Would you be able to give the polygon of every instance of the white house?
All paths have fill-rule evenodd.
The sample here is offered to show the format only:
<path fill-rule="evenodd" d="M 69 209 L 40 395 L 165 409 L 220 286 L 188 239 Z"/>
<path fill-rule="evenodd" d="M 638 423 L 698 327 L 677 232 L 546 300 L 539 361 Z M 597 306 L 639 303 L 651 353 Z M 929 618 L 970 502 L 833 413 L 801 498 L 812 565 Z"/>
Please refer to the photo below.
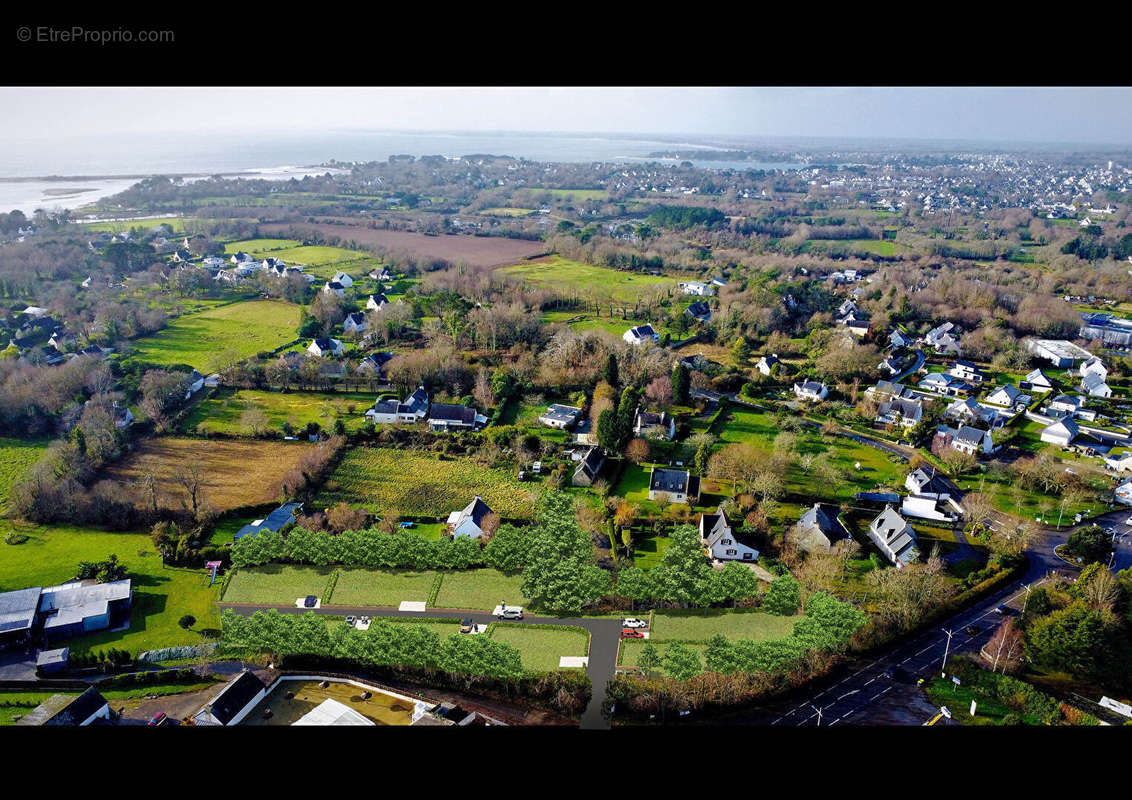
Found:
<path fill-rule="evenodd" d="M 1044 394 L 1052 391 L 1053 387 L 1052 383 L 1048 377 L 1046 377 L 1040 368 L 1032 371 L 1026 375 L 1024 381 L 1020 383 L 1020 387 L 1036 393 Z"/>
<path fill-rule="evenodd" d="M 376 424 L 417 423 L 424 419 L 429 409 L 429 398 L 423 387 L 419 387 L 405 401 L 389 400 L 379 401 L 365 413 L 366 419 Z"/>
<path fill-rule="evenodd" d="M 383 293 L 376 295 L 370 295 L 365 306 L 369 310 L 378 310 L 389 303 L 388 299 Z"/>
<path fill-rule="evenodd" d="M 900 510 L 903 515 L 917 518 L 943 522 L 949 522 L 953 520 L 952 514 L 941 511 L 938 507 L 938 499 L 934 497 L 915 495 L 910 495 L 902 499 L 902 505 Z"/>
<path fill-rule="evenodd" d="M 1105 465 L 1109 468 L 1119 472 L 1128 471 L 1132 471 L 1132 450 L 1130 450 L 1115 456 L 1111 454 L 1103 458 Z"/>
<path fill-rule="evenodd" d="M 432 405 L 429 411 L 429 418 L 428 422 L 430 430 L 447 432 L 453 430 L 472 429 L 488 421 L 486 416 L 477 412 L 475 408 L 454 404 L 438 404 Z"/>
<path fill-rule="evenodd" d="M 919 554 L 915 532 L 911 525 L 890 505 L 886 505 L 885 510 L 871 522 L 868 533 L 870 539 L 895 566 L 901 567 L 916 560 Z"/>
<path fill-rule="evenodd" d="M 781 362 L 776 353 L 768 356 L 765 355 L 761 357 L 755 365 L 755 368 L 763 375 L 769 376 L 773 367 Z"/>
<path fill-rule="evenodd" d="M 630 344 L 637 345 L 641 344 L 647 341 L 651 341 L 655 343 L 659 343 L 660 336 L 652 329 L 651 325 L 646 324 L 634 327 L 625 332 L 622 337 L 624 341 Z"/>
<path fill-rule="evenodd" d="M 368 329 L 369 326 L 364 313 L 359 311 L 348 314 L 344 321 L 343 325 L 345 333 L 361 333 Z"/>
<path fill-rule="evenodd" d="M 977 422 L 993 425 L 998 421 L 998 412 L 981 404 L 973 398 L 957 399 L 948 406 L 944 413 L 945 419 L 966 423 Z"/>
<path fill-rule="evenodd" d="M 306 351 L 317 357 L 323 357 L 327 355 L 337 356 L 343 352 L 344 348 L 341 341 L 333 338 L 317 338 L 308 347 Z"/>
<path fill-rule="evenodd" d="M 972 362 L 960 359 L 957 359 L 952 367 L 947 373 L 952 376 L 968 382 L 972 384 L 979 384 L 984 381 L 984 377 L 977 365 Z"/>
<path fill-rule="evenodd" d="M 344 272 L 339 271 L 332 277 L 331 282 L 336 282 L 345 288 L 352 288 L 354 283 L 352 277 Z"/>
<path fill-rule="evenodd" d="M 492 509 L 484 502 L 480 496 L 476 496 L 466 507 L 461 510 L 451 512 L 447 519 L 448 530 L 454 538 L 462 536 L 473 538 L 480 538 L 484 532 L 482 526 L 485 517 L 493 513 Z"/>
<path fill-rule="evenodd" d="M 750 544 L 741 540 L 741 535 L 734 532 L 731 521 L 727 517 L 721 505 L 714 514 L 703 514 L 700 519 L 699 530 L 702 542 L 710 552 L 714 561 L 729 561 L 733 560 L 751 562 L 757 561 L 760 552 Z"/>
<path fill-rule="evenodd" d="M 798 545 L 807 552 L 830 552 L 836 543 L 849 538 L 849 533 L 838 518 L 836 507 L 814 503 L 813 507 L 803 514 L 793 528 L 793 535 Z"/>
<path fill-rule="evenodd" d="M 267 688 L 260 679 L 245 668 L 241 673 L 228 683 L 207 703 L 193 716 L 194 723 L 199 726 L 234 726 L 240 723 L 265 696 Z"/>
<path fill-rule="evenodd" d="M 334 281 L 330 281 L 325 284 L 322 290 L 324 294 L 334 294 L 340 297 L 344 297 L 345 293 L 345 289 L 342 284 Z"/>
<path fill-rule="evenodd" d="M 1109 398 L 1112 396 L 1112 390 L 1107 384 L 1103 375 L 1093 372 L 1084 376 L 1078 388 L 1085 394 L 1092 397 Z"/>
<path fill-rule="evenodd" d="M 1086 405 L 1085 397 L 1061 394 L 1055 397 L 1049 404 L 1049 410 L 1058 411 L 1072 415 L 1074 415 L 1081 411 Z"/>
<path fill-rule="evenodd" d="M 912 428 L 922 420 L 923 408 L 920 401 L 906 398 L 891 398 L 879 406 L 879 413 L 875 421 L 881 424 L 889 424 L 900 425 L 906 428 Z"/>
<path fill-rule="evenodd" d="M 654 467 L 650 476 L 649 493 L 649 500 L 656 501 L 660 495 L 666 496 L 671 502 L 675 502 L 693 505 L 699 496 L 700 479 L 683 470 Z"/>
<path fill-rule="evenodd" d="M 939 427 L 933 443 L 933 453 L 940 447 L 948 447 L 972 455 L 989 454 L 993 452 L 994 446 L 992 434 L 988 431 L 984 431 L 967 425 L 962 425 L 956 430 L 943 425 Z"/>
<path fill-rule="evenodd" d="M 964 381 L 946 373 L 934 372 L 926 374 L 917 384 L 922 390 L 947 396 L 956 396 L 962 394 L 966 394 L 971 391 L 972 386 Z"/>
<path fill-rule="evenodd" d="M 1123 504 L 1132 506 L 1132 477 L 1115 488 L 1114 493 L 1115 500 Z"/>
<path fill-rule="evenodd" d="M 647 432 L 652 433 L 657 433 L 667 440 L 671 440 L 675 434 L 675 420 L 665 412 L 657 413 L 646 411 L 639 407 L 634 419 L 633 431 L 638 437 Z"/>
<path fill-rule="evenodd" d="M 1004 384 L 991 392 L 984 399 L 986 403 L 1003 407 L 1014 408 L 1020 406 L 1028 406 L 1032 399 L 1029 395 L 1024 394 L 1015 386 L 1008 384 Z"/>
<path fill-rule="evenodd" d="M 695 281 L 679 282 L 679 287 L 686 295 L 705 296 L 709 296 L 714 295 L 715 291 L 712 285 Z"/>
<path fill-rule="evenodd" d="M 793 384 L 793 390 L 794 394 L 801 399 L 817 402 L 825 399 L 828 395 L 828 388 L 823 382 L 806 381 L 801 384 Z"/>
<path fill-rule="evenodd" d="M 1042 430 L 1040 437 L 1041 441 L 1058 445 L 1064 447 L 1069 446 L 1079 433 L 1079 429 L 1076 423 L 1070 418 L 1066 418 L 1048 426 Z"/>
<path fill-rule="evenodd" d="M 1080 376 L 1084 378 L 1092 374 L 1100 376 L 1102 380 L 1107 379 L 1107 369 L 1099 357 L 1092 357 L 1082 363 L 1079 369 Z"/>
<path fill-rule="evenodd" d="M 552 404 L 548 408 L 539 418 L 540 423 L 553 428 L 564 429 L 575 423 L 581 414 L 581 408 L 568 406 L 559 404 Z"/>

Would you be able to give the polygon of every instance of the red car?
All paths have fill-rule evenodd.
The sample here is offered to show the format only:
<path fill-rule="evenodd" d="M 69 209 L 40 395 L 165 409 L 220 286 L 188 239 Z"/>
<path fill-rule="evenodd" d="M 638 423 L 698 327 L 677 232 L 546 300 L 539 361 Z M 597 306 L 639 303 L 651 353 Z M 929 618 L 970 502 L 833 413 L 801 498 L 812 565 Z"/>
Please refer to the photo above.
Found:
<path fill-rule="evenodd" d="M 167 717 L 166 712 L 159 712 L 149 721 L 148 726 L 156 726 L 160 725 L 166 721 Z"/>
<path fill-rule="evenodd" d="M 641 631 L 632 629 L 623 629 L 621 633 L 621 638 L 644 638 L 644 635 Z"/>

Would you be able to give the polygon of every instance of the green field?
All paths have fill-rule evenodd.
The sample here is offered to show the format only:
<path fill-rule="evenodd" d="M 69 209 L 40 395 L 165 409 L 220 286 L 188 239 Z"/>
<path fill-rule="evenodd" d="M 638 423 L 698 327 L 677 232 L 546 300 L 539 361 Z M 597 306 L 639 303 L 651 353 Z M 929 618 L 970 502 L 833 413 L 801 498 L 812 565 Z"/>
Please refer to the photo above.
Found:
<path fill-rule="evenodd" d="M 205 375 L 218 371 L 263 351 L 271 351 L 296 339 L 300 316 L 300 306 L 280 301 L 268 300 L 253 300 L 223 306 L 198 313 L 182 315 L 174 320 L 165 328 L 152 335 L 134 341 L 132 359 L 163 365 L 188 364 Z"/>
<path fill-rule="evenodd" d="M 20 439 L 9 437 L 0 437 L 0 516 L 7 514 L 7 499 L 12 486 L 41 456 L 46 451 L 47 441 L 40 439 Z"/>
<path fill-rule="evenodd" d="M 242 603 L 291 604 L 299 598 L 314 594 L 320 598 L 324 596 L 333 567 L 322 567 L 269 564 L 258 567 L 240 569 L 231 579 L 223 598 L 223 602 Z M 338 589 L 335 588 L 333 597 L 337 597 Z"/>
<path fill-rule="evenodd" d="M 446 608 L 491 611 L 503 600 L 509 605 L 525 605 L 530 601 L 521 594 L 521 575 L 507 575 L 496 570 L 484 568 L 461 571 L 446 571 L 434 605 L 438 608 Z"/>
<path fill-rule="evenodd" d="M 316 506 L 325 507 L 341 502 L 365 506 L 377 512 L 394 512 L 404 515 L 441 517 L 466 506 L 476 495 L 480 495 L 489 506 L 504 519 L 526 519 L 533 516 L 536 491 L 519 482 L 509 471 L 484 467 L 467 458 L 441 458 L 430 453 L 385 448 L 355 447 L 347 452 L 314 501 Z"/>
<path fill-rule="evenodd" d="M 38 526 L 0 521 L 0 533 L 14 529 L 30 538 L 22 544 L 9 545 L 0 540 L 0 591 L 59 584 L 74 578 L 80 561 L 102 560 L 115 553 L 128 570 L 134 592 L 130 629 L 118 632 L 99 632 L 71 640 L 67 643 L 76 653 L 113 647 L 129 650 L 134 655 L 143 650 L 201 642 L 200 629 L 219 629 L 219 618 L 214 605 L 220 587 L 209 587 L 207 571 L 162 567 L 160 558 L 146 533 L 112 533 L 65 526 Z M 185 613 L 194 616 L 198 621 L 192 630 L 184 630 L 176 623 Z"/>
<path fill-rule="evenodd" d="M 266 415 L 270 429 L 279 430 L 286 421 L 297 428 L 303 427 L 310 422 L 317 422 L 325 430 L 331 430 L 336 420 L 341 419 L 349 433 L 360 429 L 365 423 L 364 412 L 378 399 L 376 394 L 358 393 L 278 392 L 270 391 L 221 389 L 198 404 L 186 419 L 184 429 L 190 432 L 206 432 L 233 435 L 247 434 L 242 425 L 243 414 L 253 408 L 259 408 Z"/>
<path fill-rule="evenodd" d="M 398 607 L 402 601 L 427 601 L 439 575 L 437 571 L 389 570 L 376 570 L 361 568 L 342 568 L 332 595 L 328 603 L 341 606 L 377 606 Z"/>
<path fill-rule="evenodd" d="M 784 638 L 792 633 L 794 625 L 803 615 L 781 616 L 755 611 L 727 609 L 711 609 L 690 614 L 655 612 L 652 616 L 649 640 L 635 639 L 622 640 L 618 663 L 623 666 L 635 666 L 646 641 L 652 642 L 663 657 L 668 643 L 678 641 L 687 645 L 698 654 L 703 666 L 707 641 L 716 634 L 722 634 L 730 639 L 749 639 L 757 641 L 764 641 Z"/>
<path fill-rule="evenodd" d="M 320 278 L 329 278 L 340 269 L 349 274 L 356 281 L 376 266 L 380 260 L 375 257 L 362 252 L 339 247 L 315 245 L 302 245 L 300 241 L 285 239 L 253 239 L 231 243 L 225 246 L 225 252 L 230 255 L 242 250 L 258 258 L 272 257 L 281 259 L 289 266 L 302 265 L 305 272 Z"/>
<path fill-rule="evenodd" d="M 529 215 L 535 213 L 535 209 L 506 207 L 494 207 L 484 209 L 479 212 L 481 215 L 507 217 L 520 217 Z"/>
<path fill-rule="evenodd" d="M 795 462 L 790 466 L 786 478 L 786 492 L 816 499 L 843 500 L 852 499 L 858 491 L 869 491 L 879 486 L 900 486 L 907 472 L 907 464 L 895 462 L 884 452 L 842 436 L 823 439 L 815 429 L 807 427 L 797 433 L 797 453 L 801 455 L 809 453 L 825 453 L 828 460 L 841 472 L 841 478 L 832 486 L 822 481 L 813 469 L 807 476 Z M 730 409 L 718 419 L 711 431 L 719 436 L 717 448 L 723 445 L 742 442 L 753 442 L 771 452 L 775 438 L 781 431 L 773 415 L 750 410 Z M 861 469 L 855 467 L 859 462 Z"/>
<path fill-rule="evenodd" d="M 565 656 L 584 656 L 588 654 L 589 636 L 585 631 L 570 629 L 559 630 L 501 623 L 494 623 L 487 634 L 494 640 L 513 645 L 520 650 L 523 667 L 527 670 L 537 672 L 553 671 L 559 669 L 560 657 Z"/>
<path fill-rule="evenodd" d="M 552 189 L 532 188 L 524 190 L 535 198 L 544 193 L 550 195 L 554 200 L 567 201 L 604 200 L 609 196 L 607 190 L 601 189 Z"/>
<path fill-rule="evenodd" d="M 597 300 L 609 299 L 615 302 L 634 305 L 642 293 L 669 289 L 676 291 L 677 280 L 672 277 L 660 277 L 590 265 L 555 256 L 496 269 L 496 274 L 514 277 L 537 287 L 553 289 L 567 295 L 585 296 Z"/>

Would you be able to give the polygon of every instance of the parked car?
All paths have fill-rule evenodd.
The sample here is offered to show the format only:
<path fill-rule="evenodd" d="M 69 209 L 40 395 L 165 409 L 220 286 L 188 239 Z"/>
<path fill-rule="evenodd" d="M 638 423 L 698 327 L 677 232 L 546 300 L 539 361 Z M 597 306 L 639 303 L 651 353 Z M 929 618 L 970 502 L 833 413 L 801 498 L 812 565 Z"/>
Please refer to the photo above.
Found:
<path fill-rule="evenodd" d="M 999 606 L 994 609 L 994 613 L 1001 615 L 1005 615 L 1008 613 L 1006 608 L 1002 606 Z"/>
<path fill-rule="evenodd" d="M 964 630 L 968 635 L 973 636 L 978 635 L 981 631 L 981 627 L 974 625 L 969 625 L 964 628 Z"/>
<path fill-rule="evenodd" d="M 316 606 L 318 602 L 317 596 L 310 595 L 305 598 L 303 603 L 304 607 L 308 608 L 312 608 Z"/>
<path fill-rule="evenodd" d="M 461 633 L 472 633 L 474 630 L 474 623 L 471 617 L 463 618 L 459 631 Z"/>
<path fill-rule="evenodd" d="M 501 619 L 523 619 L 523 614 L 522 607 L 516 606 L 506 606 L 501 604 L 492 611 L 494 617 Z"/>
<path fill-rule="evenodd" d="M 644 634 L 638 630 L 626 628 L 622 630 L 621 634 L 621 638 L 644 638 Z"/>
<path fill-rule="evenodd" d="M 346 623 L 351 626 L 355 625 L 357 619 L 354 615 L 350 615 L 345 618 Z"/>
<path fill-rule="evenodd" d="M 622 625 L 625 628 L 647 628 L 649 623 L 645 620 L 633 618 L 628 618 L 623 620 Z"/>
<path fill-rule="evenodd" d="M 359 618 L 359 621 L 363 624 L 369 624 L 371 621 L 371 617 L 368 615 L 364 615 Z"/>
<path fill-rule="evenodd" d="M 151 718 L 152 719 L 148 722 L 148 726 L 158 726 L 162 724 L 167 720 L 167 716 L 165 712 L 159 712 Z"/>

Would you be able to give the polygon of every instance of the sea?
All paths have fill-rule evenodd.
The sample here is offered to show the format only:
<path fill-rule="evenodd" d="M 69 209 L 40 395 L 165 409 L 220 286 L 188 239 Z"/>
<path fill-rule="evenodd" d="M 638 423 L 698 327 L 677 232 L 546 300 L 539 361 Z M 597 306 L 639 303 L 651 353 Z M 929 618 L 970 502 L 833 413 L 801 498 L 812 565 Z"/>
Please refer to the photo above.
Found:
<path fill-rule="evenodd" d="M 648 153 L 676 150 L 693 154 L 685 158 L 697 166 L 712 169 L 794 170 L 807 166 L 805 162 L 697 161 L 694 152 L 735 148 L 743 145 L 719 140 L 606 134 L 483 132 L 417 132 L 366 130 L 339 130 L 316 133 L 243 131 L 73 136 L 44 141 L 0 139 L 0 212 L 19 210 L 30 216 L 37 209 L 77 209 L 124 190 L 146 176 L 163 175 L 190 177 L 222 176 L 282 180 L 333 171 L 324 166 L 338 162 L 384 161 L 393 155 L 456 157 L 475 154 L 503 155 L 545 162 L 679 163 L 677 159 L 652 159 Z"/>

